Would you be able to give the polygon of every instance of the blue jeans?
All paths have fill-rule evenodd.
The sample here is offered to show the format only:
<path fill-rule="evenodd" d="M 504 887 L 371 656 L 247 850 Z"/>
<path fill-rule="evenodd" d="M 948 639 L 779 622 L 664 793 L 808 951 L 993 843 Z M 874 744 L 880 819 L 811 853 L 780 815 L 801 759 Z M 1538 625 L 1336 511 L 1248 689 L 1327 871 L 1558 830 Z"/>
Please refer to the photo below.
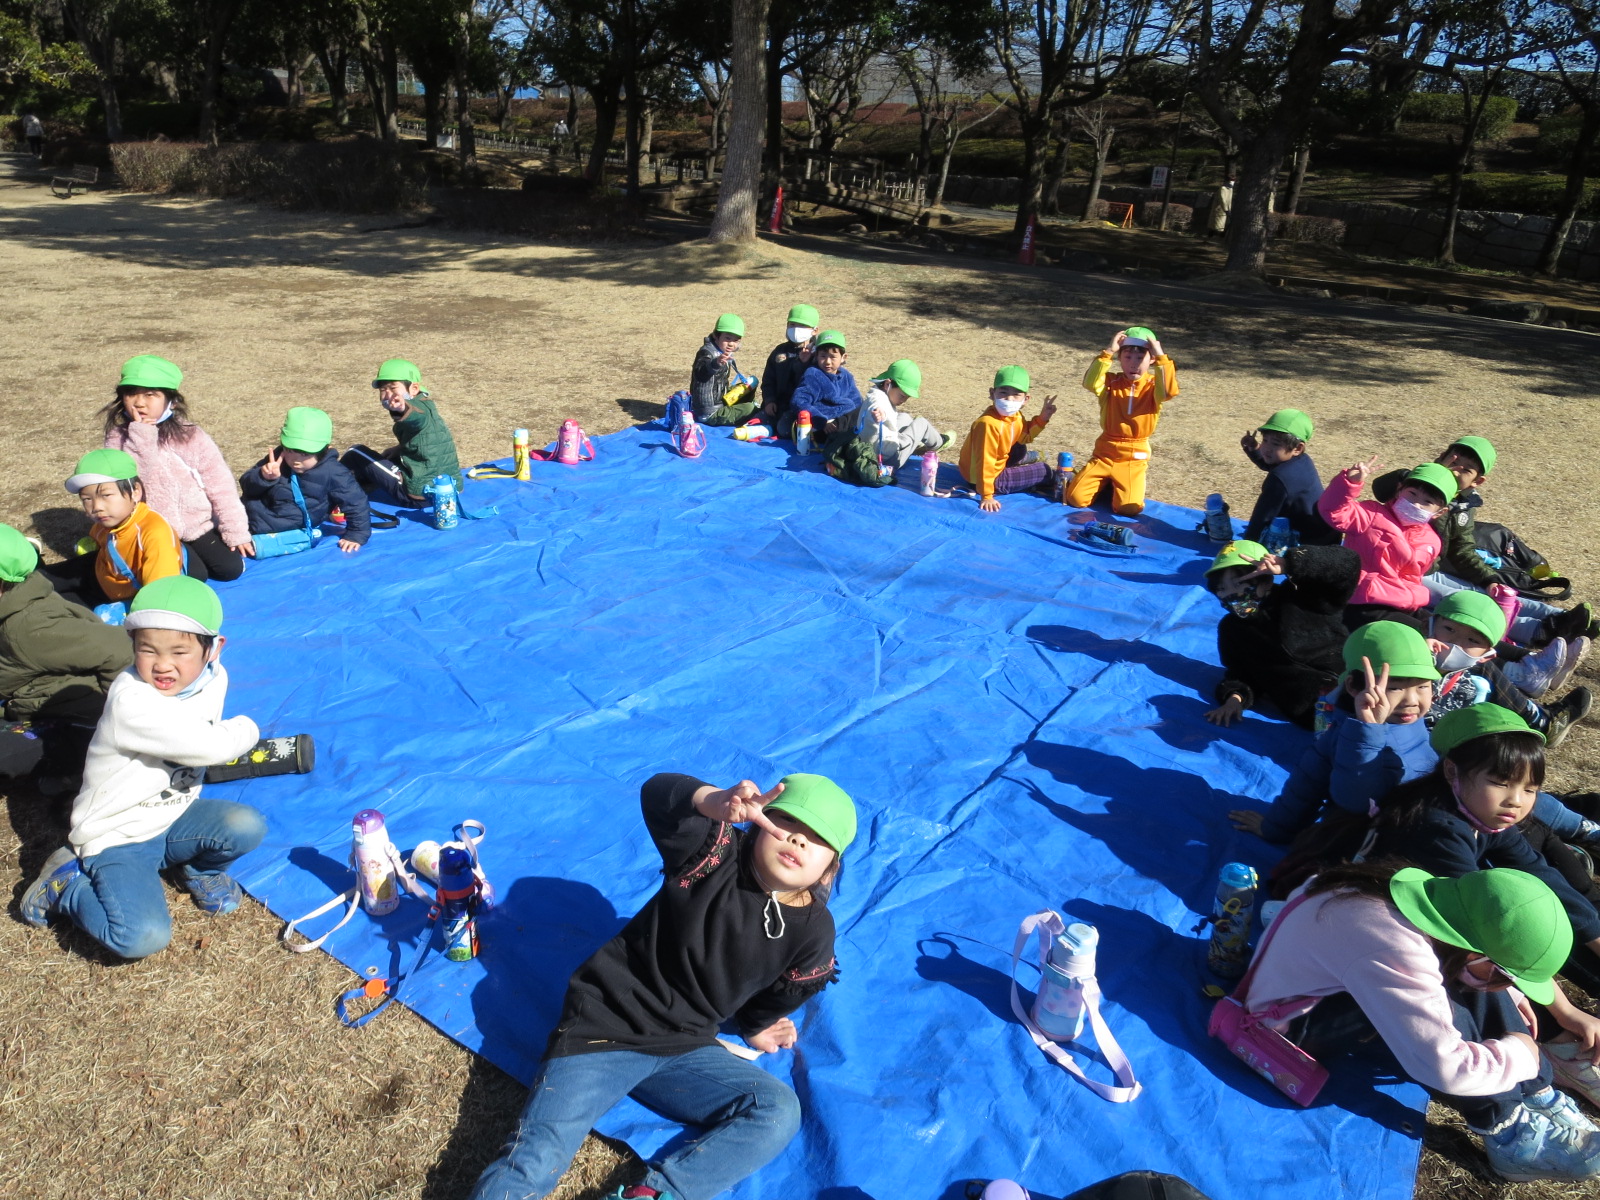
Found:
<path fill-rule="evenodd" d="M 1538 635 L 1544 618 L 1562 611 L 1559 607 L 1530 597 L 1521 597 L 1517 619 L 1508 626 L 1508 639 L 1522 645 L 1529 645 Z M 1467 590 L 1481 592 L 1486 590 L 1441 572 L 1435 572 L 1423 577 L 1421 581 L 1434 604 L 1453 593 Z"/>
<path fill-rule="evenodd" d="M 1531 816 L 1547 827 L 1560 839 L 1570 842 L 1580 831 L 1584 818 L 1566 806 L 1554 795 L 1541 792 L 1537 795 Z"/>
<path fill-rule="evenodd" d="M 143 842 L 115 846 L 80 861 L 81 872 L 62 892 L 58 909 L 109 950 L 127 959 L 141 959 L 162 950 L 170 940 L 172 924 L 160 871 L 181 865 L 186 875 L 215 874 L 258 845 L 267 830 L 260 812 L 246 805 L 202 798 L 193 802 L 162 835 Z"/>
<path fill-rule="evenodd" d="M 643 1183 L 678 1200 L 709 1200 L 754 1173 L 783 1150 L 799 1130 L 800 1102 L 789 1086 L 718 1045 L 668 1057 L 618 1050 L 546 1059 L 534 1083 L 517 1129 L 502 1155 L 480 1177 L 469 1200 L 534 1200 L 552 1193 L 593 1125 L 626 1095 L 671 1121 L 704 1127 L 704 1132 L 661 1161 L 649 1164 Z"/>

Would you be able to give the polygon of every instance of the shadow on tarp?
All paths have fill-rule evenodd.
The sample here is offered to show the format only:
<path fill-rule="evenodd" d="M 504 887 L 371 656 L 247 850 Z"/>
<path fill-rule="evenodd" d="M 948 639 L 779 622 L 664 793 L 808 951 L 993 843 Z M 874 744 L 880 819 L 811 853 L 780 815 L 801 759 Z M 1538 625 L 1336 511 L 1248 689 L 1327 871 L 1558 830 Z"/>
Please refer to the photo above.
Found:
<path fill-rule="evenodd" d="M 576 468 L 536 463 L 533 482 L 471 481 L 462 505 L 495 513 L 444 532 L 414 521 L 376 534 L 361 555 L 302 555 L 261 562 L 221 591 L 229 617 L 230 711 L 249 713 L 269 731 L 314 732 L 320 760 L 312 775 L 246 781 L 239 796 L 272 814 L 268 839 L 239 865 L 240 882 L 282 916 L 304 913 L 344 888 L 352 812 L 378 806 L 402 848 L 475 817 L 488 826 L 481 857 L 503 900 L 481 927 L 481 957 L 463 964 L 432 956 L 406 987 L 405 1002 L 448 1035 L 525 1084 L 533 1075 L 571 972 L 659 887 L 661 866 L 638 816 L 638 787 L 657 770 L 682 770 L 719 783 L 810 770 L 832 776 L 857 798 L 862 823 L 833 910 L 841 981 L 797 1013 L 799 1049 L 761 1062 L 800 1093 L 807 1118 L 793 1145 L 733 1193 L 737 1200 L 904 1195 L 910 1181 L 930 1196 L 955 1180 L 1007 1177 L 1059 1196 L 1128 1169 L 1167 1170 L 1221 1200 L 1408 1199 L 1419 1143 L 1388 1116 L 1422 1104 L 1421 1089 L 1388 1085 L 1305 1112 L 1286 1108 L 1206 1038 L 1202 943 L 1188 931 L 1209 904 L 1221 864 L 1265 851 L 1230 828 L 1227 808 L 1274 796 L 1307 735 L 1265 720 L 1216 731 L 1199 720 L 1215 678 L 1215 602 L 1192 582 L 1209 549 L 1185 529 L 1195 514 L 1151 503 L 1135 567 L 1060 544 L 1071 522 L 1060 505 L 1024 495 L 985 515 L 971 501 L 844 486 L 781 446 L 750 446 L 713 431 L 699 460 L 670 453 L 660 431 L 630 430 L 604 438 L 599 458 Z M 1043 1057 L 1010 1016 L 1003 986 L 1017 922 L 1047 905 L 1097 922 L 1106 1015 L 1147 1089 L 1132 1105 L 1104 1103 Z M 326 947 L 359 974 L 412 952 L 424 909 L 412 900 L 381 922 L 358 915 Z M 682 1131 L 625 1102 L 600 1125 L 647 1156 Z M 486 1122 L 480 1104 L 509 1102 L 486 1075 L 463 1095 L 460 1121 L 509 1128 L 504 1112 Z M 429 1195 L 484 1161 L 457 1132 Z"/>

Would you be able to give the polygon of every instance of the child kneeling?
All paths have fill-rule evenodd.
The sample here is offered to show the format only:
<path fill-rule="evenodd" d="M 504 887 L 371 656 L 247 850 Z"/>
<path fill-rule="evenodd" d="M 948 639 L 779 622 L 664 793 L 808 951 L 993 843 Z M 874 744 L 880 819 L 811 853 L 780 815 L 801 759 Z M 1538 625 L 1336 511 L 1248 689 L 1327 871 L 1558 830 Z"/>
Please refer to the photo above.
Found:
<path fill-rule="evenodd" d="M 208 585 L 187 577 L 172 575 L 145 586 L 135 598 L 125 624 L 133 639 L 134 664 L 113 682 L 88 752 L 81 789 L 72 810 L 69 844 L 52 854 L 19 903 L 23 920 L 41 928 L 52 914 L 62 914 L 112 952 L 130 960 L 148 957 L 170 941 L 171 921 L 160 871 L 181 866 L 185 885 L 203 911 L 226 914 L 238 908 L 242 892 L 224 868 L 259 844 L 266 830 L 261 814 L 247 805 L 199 798 L 203 768 L 237 758 L 254 747 L 260 732 L 247 716 L 221 717 L 228 681 L 220 662 L 222 606 Z"/>
<path fill-rule="evenodd" d="M 572 975 L 561 1015 L 517 1128 L 502 1157 L 483 1172 L 471 1200 L 533 1200 L 553 1192 L 593 1123 L 627 1095 L 666 1118 L 704 1127 L 703 1134 L 647 1168 L 643 1183 L 619 1191 L 621 1198 L 667 1196 L 682 1200 L 708 1200 L 748 1177 L 782 1151 L 799 1129 L 800 1102 L 788 1086 L 718 1043 L 718 1026 L 731 1019 L 754 1049 L 769 1053 L 796 1045 L 796 1028 L 788 1015 L 835 979 L 834 926 L 825 898 L 858 825 L 853 801 L 838 785 L 820 775 L 792 774 L 764 794 L 750 780 L 722 790 L 685 775 L 659 774 L 640 789 L 644 821 L 663 859 L 666 880 L 641 912 Z"/>

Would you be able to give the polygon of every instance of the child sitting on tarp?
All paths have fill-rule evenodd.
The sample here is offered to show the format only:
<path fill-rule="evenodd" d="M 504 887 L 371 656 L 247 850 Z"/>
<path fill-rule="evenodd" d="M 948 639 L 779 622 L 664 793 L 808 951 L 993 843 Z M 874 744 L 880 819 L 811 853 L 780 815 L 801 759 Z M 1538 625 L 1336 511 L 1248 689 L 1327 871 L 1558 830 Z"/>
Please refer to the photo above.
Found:
<path fill-rule="evenodd" d="M 160 579 L 139 590 L 124 624 L 132 635 L 133 666 L 114 679 L 88 751 L 82 786 L 73 806 L 69 844 L 51 854 L 19 902 L 24 921 L 43 928 L 52 914 L 62 914 L 113 953 L 128 959 L 144 958 L 161 950 L 170 940 L 171 922 L 161 872 L 176 868 L 200 909 L 219 914 L 237 910 L 243 894 L 224 868 L 260 843 L 266 828 L 259 811 L 245 805 L 199 797 L 204 768 L 245 755 L 260 737 L 255 722 L 246 716 L 222 717 L 229 678 L 220 663 L 222 605 L 208 585 L 182 576 Z"/>
<path fill-rule="evenodd" d="M 325 411 L 311 407 L 299 406 L 288 409 L 277 446 L 241 477 L 241 487 L 252 534 L 271 534 L 303 529 L 316 531 L 336 506 L 342 511 L 346 523 L 338 544 L 341 552 L 357 552 L 370 538 L 370 513 L 367 498 L 355 478 L 331 449 L 332 421 Z"/>
<path fill-rule="evenodd" d="M 0 701 L 6 721 L 26 724 L 25 728 L 0 727 L 0 776 L 21 776 L 37 771 L 42 790 L 54 795 L 81 770 L 89 736 L 102 711 L 107 688 L 133 660 L 129 638 L 121 629 L 105 624 L 86 608 L 70 603 L 57 594 L 41 571 L 36 547 L 16 529 L 0 523 Z"/>
<path fill-rule="evenodd" d="M 774 1158 L 794 1138 L 803 1112 L 792 1088 L 718 1041 L 719 1028 L 730 1021 L 748 1046 L 764 1054 L 794 1048 L 798 1033 L 789 1015 L 835 980 L 834 926 L 826 901 L 843 853 L 855 837 L 858 818 L 851 798 L 831 780 L 814 774 L 791 774 L 765 794 L 750 780 L 722 790 L 686 775 L 659 774 L 641 788 L 643 819 L 661 857 L 665 882 L 625 928 L 572 973 L 563 1008 L 516 1130 L 502 1156 L 479 1177 L 470 1200 L 536 1200 L 552 1193 L 593 1124 L 627 1096 L 672 1121 L 699 1126 L 702 1133 L 647 1164 L 642 1183 L 618 1190 L 618 1198 L 709 1198 L 722 1194 Z"/>
<path fill-rule="evenodd" d="M 459 495 L 464 486 L 454 440 L 428 391 L 422 385 L 419 368 L 409 360 L 391 359 L 382 363 L 372 384 L 384 409 L 390 414 L 398 444 L 379 455 L 364 445 L 352 446 L 340 459 L 362 486 L 390 503 L 416 509 L 433 503 L 426 490 L 436 476 L 449 476 Z"/>
<path fill-rule="evenodd" d="M 1065 494 L 1065 503 L 1082 509 L 1092 504 L 1103 487 L 1110 486 L 1113 511 L 1120 515 L 1136 515 L 1143 510 L 1151 438 L 1166 402 L 1180 394 L 1174 366 L 1151 329 L 1137 326 L 1116 333 L 1107 349 L 1099 354 L 1084 376 L 1083 386 L 1099 399 L 1102 430 L 1090 460 L 1076 473 Z"/>
<path fill-rule="evenodd" d="M 871 380 L 865 403 L 860 408 L 855 435 L 874 447 L 884 462 L 899 470 L 913 458 L 926 452 L 943 450 L 954 441 L 954 433 L 940 433 L 928 419 L 900 411 L 907 402 L 920 397 L 921 373 L 916 363 L 908 359 L 894 361 L 882 374 Z"/>
<path fill-rule="evenodd" d="M 748 419 L 758 408 L 755 379 L 739 372 L 735 358 L 745 333 L 745 323 L 737 314 L 724 313 L 717 319 L 714 328 L 698 351 L 692 365 L 690 391 L 696 420 L 701 424 L 716 426 L 738 425 Z"/>
<path fill-rule="evenodd" d="M 852 374 L 844 367 L 847 360 L 846 339 L 840 331 L 830 330 L 817 336 L 811 364 L 805 371 L 790 403 L 791 427 L 801 412 L 809 413 L 813 439 L 818 448 L 826 448 L 830 440 L 853 435 L 857 410 L 861 407 L 862 397 Z"/>
<path fill-rule="evenodd" d="M 1244 534 L 1246 540 L 1262 543 L 1275 518 L 1284 517 L 1301 545 L 1339 546 L 1341 535 L 1326 524 L 1316 507 L 1324 488 L 1306 445 L 1313 435 L 1313 421 L 1302 411 L 1286 408 L 1272 414 L 1258 429 L 1241 437 L 1241 447 L 1249 460 L 1267 473 Z"/>
<path fill-rule="evenodd" d="M 183 551 L 176 533 L 165 519 L 145 504 L 137 464 L 131 455 L 121 450 L 99 449 L 80 457 L 73 475 L 64 483 L 67 492 L 77 495 L 91 523 L 89 538 L 98 547 L 94 554 L 83 554 L 40 569 L 59 593 L 69 601 L 92 609 L 104 605 L 125 605 L 142 585 L 183 571 Z M 122 610 L 100 614 L 114 625 Z"/>
<path fill-rule="evenodd" d="M 790 437 L 792 433 L 793 412 L 791 408 L 792 397 L 812 359 L 815 337 L 820 320 L 817 308 L 806 304 L 795 304 L 787 314 L 786 339 L 770 352 L 761 379 L 760 394 L 762 419 L 781 437 Z"/>
<path fill-rule="evenodd" d="M 1028 371 L 1014 364 L 997 370 L 990 393 L 990 404 L 973 423 L 959 451 L 958 464 L 962 477 L 977 490 L 981 511 L 996 512 L 1002 507 L 996 495 L 1028 491 L 1044 485 L 1050 478 L 1049 469 L 1028 446 L 1046 427 L 1056 410 L 1055 395 L 1047 396 L 1038 415 L 1025 421 L 1020 414 L 1028 401 L 1031 383 Z"/>
<path fill-rule="evenodd" d="M 1303 728 L 1314 729 L 1318 699 L 1335 688 L 1343 668 L 1342 650 L 1348 634 L 1341 617 L 1359 577 L 1360 561 L 1354 552 L 1337 546 L 1301 546 L 1290 549 L 1281 559 L 1256 542 L 1241 540 L 1225 545 L 1206 572 L 1206 586 L 1227 611 L 1217 628 L 1217 643 L 1224 676 L 1215 689 L 1216 706 L 1204 714 L 1209 722 L 1226 726 L 1267 699 L 1288 719 Z M 1277 574 L 1286 578 L 1274 586 Z"/>

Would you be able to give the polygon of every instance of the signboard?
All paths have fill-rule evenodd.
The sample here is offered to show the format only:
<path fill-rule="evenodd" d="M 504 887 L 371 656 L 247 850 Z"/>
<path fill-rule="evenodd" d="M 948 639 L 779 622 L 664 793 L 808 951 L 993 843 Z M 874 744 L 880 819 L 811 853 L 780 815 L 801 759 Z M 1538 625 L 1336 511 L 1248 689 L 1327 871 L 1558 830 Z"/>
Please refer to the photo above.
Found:
<path fill-rule="evenodd" d="M 1150 186 L 1153 188 L 1163 188 L 1167 185 L 1170 168 L 1166 166 L 1156 166 L 1152 168 L 1152 176 Z"/>

